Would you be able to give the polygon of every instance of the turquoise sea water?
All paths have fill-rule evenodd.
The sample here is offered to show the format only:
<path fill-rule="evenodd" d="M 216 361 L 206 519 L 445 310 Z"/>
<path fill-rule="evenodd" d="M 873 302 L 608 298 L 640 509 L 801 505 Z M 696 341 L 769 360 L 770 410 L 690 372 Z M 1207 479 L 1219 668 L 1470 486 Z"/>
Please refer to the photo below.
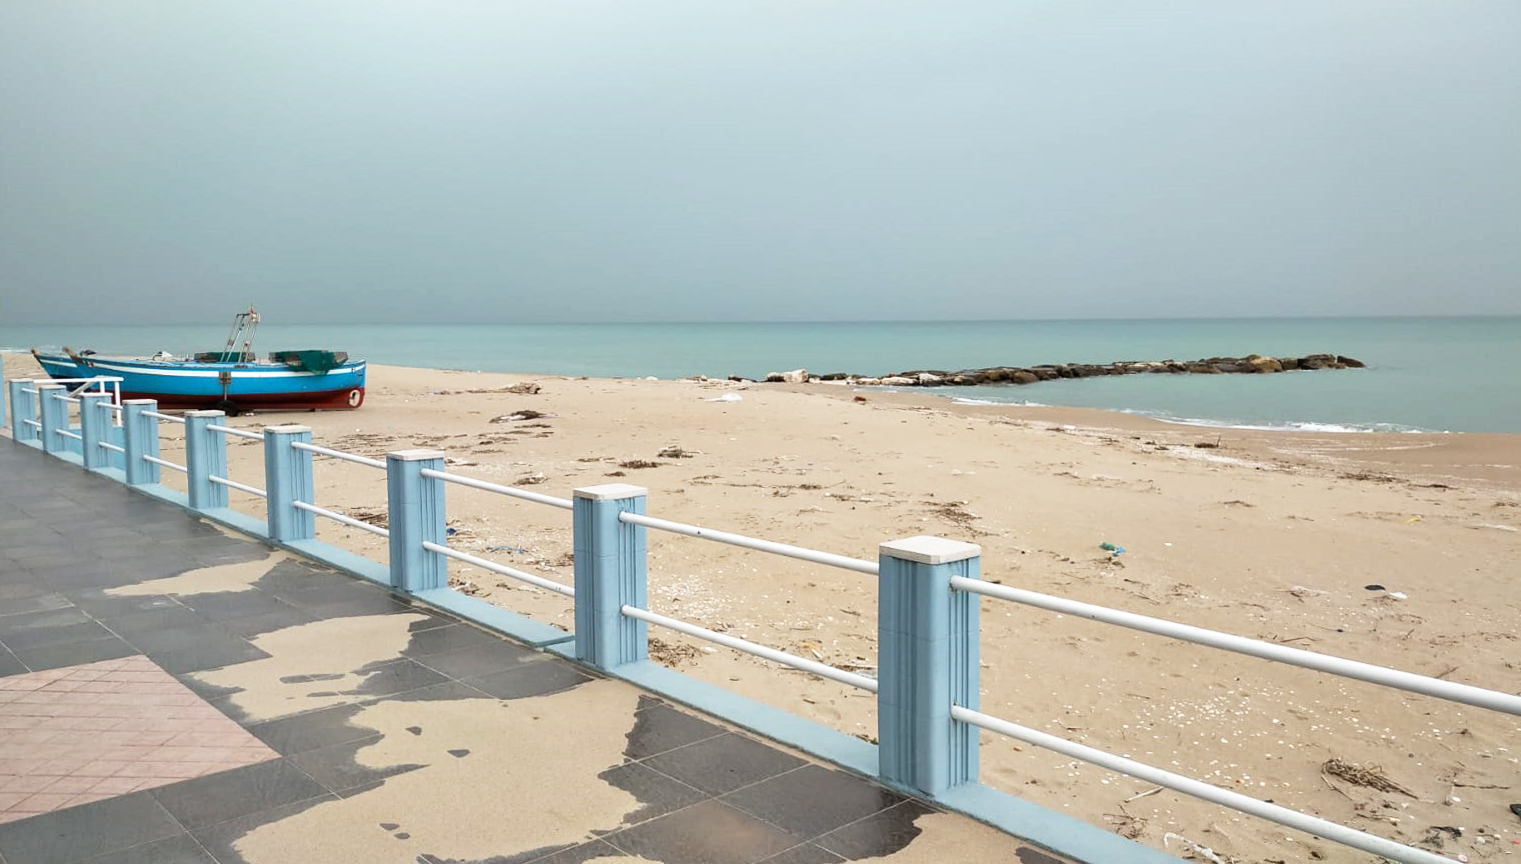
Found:
<path fill-rule="evenodd" d="M 1281 428 L 1521 432 L 1521 317 L 1440 318 L 887 322 L 883 323 L 321 325 L 264 324 L 259 331 L 258 351 L 328 346 L 383 364 L 472 370 L 534 372 L 605 377 L 760 376 L 803 366 L 816 373 L 845 372 L 868 374 L 923 368 L 951 370 L 999 365 L 1201 358 L 1214 355 L 1339 353 L 1362 359 L 1370 368 L 1255 376 L 1144 375 L 926 391 L 951 398 L 1105 408 L 1197 423 Z M 221 347 L 227 328 L 215 323 L 203 326 L 0 325 L 0 349 L 63 344 L 110 354 L 148 354 L 164 348 L 178 354 Z"/>

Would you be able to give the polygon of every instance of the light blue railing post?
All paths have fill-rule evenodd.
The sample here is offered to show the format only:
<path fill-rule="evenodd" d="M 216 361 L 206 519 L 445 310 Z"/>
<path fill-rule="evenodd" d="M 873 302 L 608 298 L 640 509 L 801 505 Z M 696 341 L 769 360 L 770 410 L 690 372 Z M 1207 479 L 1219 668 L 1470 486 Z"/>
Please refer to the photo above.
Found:
<path fill-rule="evenodd" d="M 24 421 L 37 419 L 37 405 L 35 395 L 26 391 L 35 389 L 37 382 L 27 379 L 8 381 L 11 405 L 10 421 L 13 441 L 27 442 L 39 440 L 37 428 Z"/>
<path fill-rule="evenodd" d="M 227 487 L 213 482 L 209 478 L 214 475 L 226 478 L 227 472 L 225 435 L 208 429 L 209 425 L 219 425 L 225 418 L 224 412 L 213 410 L 185 411 L 185 451 L 188 482 L 188 505 L 193 510 L 227 508 L 229 499 Z"/>
<path fill-rule="evenodd" d="M 36 388 L 40 407 L 41 431 L 41 444 L 44 451 L 50 453 L 59 453 L 65 450 L 64 437 L 58 434 L 60 429 L 68 429 L 68 403 L 57 397 L 65 395 L 68 389 L 63 385 L 39 383 Z"/>
<path fill-rule="evenodd" d="M 9 401 L 9 391 L 6 385 L 3 363 L 0 363 L 0 426 L 6 425 L 7 421 L 7 405 Z"/>
<path fill-rule="evenodd" d="M 880 772 L 886 780 L 934 795 L 978 778 L 978 729 L 950 718 L 953 703 L 976 711 L 979 699 L 979 596 L 950 590 L 950 577 L 980 578 L 980 546 L 936 537 L 914 537 L 879 545 L 878 706 Z"/>
<path fill-rule="evenodd" d="M 107 407 L 110 403 L 111 395 L 106 393 L 85 393 L 80 396 L 80 411 L 82 447 L 81 452 L 82 464 L 87 470 L 98 470 L 109 465 L 108 452 L 98 445 L 102 442 L 109 442 L 109 428 L 112 418 Z"/>
<path fill-rule="evenodd" d="M 159 483 L 161 470 L 159 465 L 147 461 L 142 457 L 149 456 L 158 458 L 160 454 L 158 420 L 146 414 L 157 412 L 157 401 L 152 399 L 130 399 L 122 401 L 124 462 L 124 471 L 127 485 L 153 485 Z"/>
<path fill-rule="evenodd" d="M 421 476 L 422 469 L 444 471 L 444 454 L 438 450 L 418 449 L 392 452 L 386 455 L 387 473 L 390 577 L 393 589 L 409 593 L 447 587 L 447 562 L 444 557 L 423 547 L 425 541 L 440 545 L 447 545 L 444 483 L 440 480 Z"/>
<path fill-rule="evenodd" d="M 312 435 L 309 427 L 297 425 L 282 425 L 264 427 L 264 451 L 267 504 L 267 524 L 270 538 L 277 541 L 307 540 L 315 538 L 315 514 L 295 507 L 293 501 L 315 503 L 311 452 L 292 447 L 292 442 L 311 443 Z"/>
<path fill-rule="evenodd" d="M 647 659 L 647 623 L 621 614 L 624 604 L 647 609 L 645 527 L 620 522 L 620 512 L 645 513 L 647 489 L 627 484 L 607 484 L 573 490 L 573 530 L 576 657 L 603 670 Z"/>

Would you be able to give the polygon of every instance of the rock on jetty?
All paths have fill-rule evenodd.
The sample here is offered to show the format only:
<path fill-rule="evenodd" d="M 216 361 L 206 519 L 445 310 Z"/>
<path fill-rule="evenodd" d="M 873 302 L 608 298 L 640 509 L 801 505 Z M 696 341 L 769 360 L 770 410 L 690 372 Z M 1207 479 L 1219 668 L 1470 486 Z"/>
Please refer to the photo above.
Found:
<path fill-rule="evenodd" d="M 1046 364 L 1028 367 L 993 367 L 957 371 L 927 370 L 904 371 L 877 376 L 864 376 L 842 373 L 815 375 L 804 369 L 769 373 L 763 381 L 770 383 L 837 382 L 861 386 L 965 386 L 989 384 L 1027 384 L 1060 378 L 1079 378 L 1146 373 L 1177 374 L 1265 374 L 1289 371 L 1308 371 L 1330 369 L 1363 368 L 1365 364 L 1346 355 L 1314 354 L 1301 357 L 1273 357 L 1251 354 L 1244 357 L 1214 357 L 1191 361 L 1121 361 L 1108 364 Z M 734 376 L 731 380 L 747 380 Z"/>

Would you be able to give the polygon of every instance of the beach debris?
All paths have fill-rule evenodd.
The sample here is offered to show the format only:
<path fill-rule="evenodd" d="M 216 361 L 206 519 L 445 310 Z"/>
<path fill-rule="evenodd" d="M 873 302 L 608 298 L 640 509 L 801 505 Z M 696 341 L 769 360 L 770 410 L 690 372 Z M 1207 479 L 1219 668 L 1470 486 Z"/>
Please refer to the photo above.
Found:
<path fill-rule="evenodd" d="M 532 382 L 522 382 L 504 387 L 498 392 L 502 392 L 519 395 L 536 395 L 542 390 L 539 384 Z"/>
<path fill-rule="evenodd" d="M 1382 591 L 1386 590 L 1384 585 L 1379 584 L 1370 584 L 1365 586 L 1365 590 L 1372 591 Z"/>
<path fill-rule="evenodd" d="M 486 547 L 486 551 L 503 551 L 513 553 L 529 553 L 529 549 L 508 545 L 490 545 Z"/>
<path fill-rule="evenodd" d="M 1127 550 L 1123 547 L 1109 542 L 1101 542 L 1098 547 L 1104 550 L 1110 552 L 1112 556 L 1117 558 Z"/>
<path fill-rule="evenodd" d="M 807 382 L 809 376 L 807 370 L 802 368 L 784 372 L 774 372 L 770 373 L 765 377 L 764 381 L 768 383 L 803 383 Z"/>
<path fill-rule="evenodd" d="M 700 654 L 695 646 L 684 643 L 670 642 L 655 636 L 650 636 L 648 647 L 648 658 L 667 667 L 677 668 L 682 662 L 695 663 L 699 658 Z"/>
<path fill-rule="evenodd" d="M 1421 516 L 1415 516 L 1408 519 L 1404 520 L 1402 524 L 1409 525 L 1423 521 Z"/>
<path fill-rule="evenodd" d="M 1214 864 L 1227 864 L 1224 860 L 1209 847 L 1205 846 L 1173 832 L 1166 832 L 1163 839 L 1165 851 L 1171 851 L 1172 840 L 1177 840 L 1192 847 L 1190 851 L 1185 853 L 1192 857 L 1192 853 L 1196 853 Z"/>
<path fill-rule="evenodd" d="M 853 398 L 853 402 L 864 403 L 869 401 L 865 396 L 859 395 L 855 395 Z"/>
<path fill-rule="evenodd" d="M 446 457 L 445 460 L 446 465 L 463 466 L 472 466 L 478 464 L 471 460 L 452 457 Z"/>
<path fill-rule="evenodd" d="M 641 459 L 622 461 L 618 463 L 618 467 L 626 469 L 642 469 L 658 467 L 662 466 L 664 463 Z"/>
<path fill-rule="evenodd" d="M 1506 525 L 1489 523 L 1480 523 L 1473 527 L 1484 528 L 1499 530 L 1509 532 L 1516 532 L 1519 530 L 1515 527 Z"/>
<path fill-rule="evenodd" d="M 721 395 L 717 397 L 706 399 L 705 402 L 717 402 L 730 403 L 743 401 L 741 395 L 737 393 L 730 392 Z"/>
<path fill-rule="evenodd" d="M 551 417 L 552 415 L 530 409 L 521 409 L 508 414 L 499 415 L 490 419 L 488 422 L 493 423 L 516 422 Z"/>
<path fill-rule="evenodd" d="M 1521 817 L 1521 803 L 1514 803 L 1509 806 L 1510 811 L 1516 816 Z"/>
<path fill-rule="evenodd" d="M 1332 757 L 1321 765 L 1322 773 L 1358 785 L 1389 793 L 1398 793 L 1413 798 L 1417 796 L 1392 780 L 1384 774 L 1379 766 L 1364 767 Z"/>
<path fill-rule="evenodd" d="M 1408 595 L 1402 592 L 1396 592 L 1389 592 L 1387 596 L 1395 600 L 1404 600 L 1408 599 Z"/>
<path fill-rule="evenodd" d="M 663 458 L 691 458 L 699 454 L 699 451 L 688 451 L 678 446 L 671 445 L 658 452 L 657 456 Z"/>
<path fill-rule="evenodd" d="M 536 485 L 546 482 L 546 475 L 541 472 L 531 474 L 520 477 L 513 483 L 517 486 Z"/>
<path fill-rule="evenodd" d="M 384 528 L 388 528 L 388 510 L 376 510 L 361 508 L 350 508 L 345 515 L 362 522 Z"/>

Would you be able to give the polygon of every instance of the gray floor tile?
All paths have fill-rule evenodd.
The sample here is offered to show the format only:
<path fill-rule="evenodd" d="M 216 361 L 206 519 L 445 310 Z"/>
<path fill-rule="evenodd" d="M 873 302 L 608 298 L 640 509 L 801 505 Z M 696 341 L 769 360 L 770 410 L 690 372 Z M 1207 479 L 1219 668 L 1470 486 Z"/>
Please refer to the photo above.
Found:
<path fill-rule="evenodd" d="M 352 725 L 350 721 L 360 710 L 359 705 L 343 705 L 247 726 L 247 730 L 281 755 L 288 755 L 373 736 L 377 730 Z"/>
<path fill-rule="evenodd" d="M 903 802 L 903 796 L 848 773 L 815 765 L 810 765 L 747 787 L 726 796 L 721 800 L 809 840 Z"/>
<path fill-rule="evenodd" d="M 618 832 L 603 839 L 627 853 L 671 864 L 752 864 L 794 847 L 801 839 L 714 799 Z"/>
<path fill-rule="evenodd" d="M 284 758 L 189 780 L 150 790 L 155 799 L 186 828 L 192 831 L 209 825 L 241 818 L 251 814 L 325 794 L 326 790 L 310 777 Z"/>
<path fill-rule="evenodd" d="M 915 800 L 908 800 L 893 807 L 876 813 L 816 838 L 813 843 L 849 859 L 883 857 L 890 855 L 902 849 L 922 832 L 914 823 L 921 817 L 937 811 Z"/>
<path fill-rule="evenodd" d="M 728 730 L 666 704 L 658 704 L 635 713 L 635 726 L 628 734 L 628 743 L 625 749 L 625 757 L 634 760 L 640 760 L 723 734 Z"/>
<path fill-rule="evenodd" d="M 0 855 L 7 864 L 65 864 L 126 849 L 181 834 L 184 830 L 149 793 L 139 792 L 0 825 Z"/>
<path fill-rule="evenodd" d="M 194 830 L 192 834 L 199 843 L 213 855 L 220 864 L 252 864 L 233 848 L 237 840 L 259 827 L 295 815 L 320 804 L 338 800 L 335 796 L 324 794 L 317 797 L 260 811 L 237 819 Z"/>
<path fill-rule="evenodd" d="M 87 859 L 79 864 L 219 864 L 216 860 L 188 833 Z"/>
<path fill-rule="evenodd" d="M 377 734 L 367 738 L 305 752 L 287 758 L 328 790 L 337 793 L 348 793 L 357 788 L 371 785 L 386 778 L 425 767 L 419 764 L 405 764 L 380 768 L 372 768 L 360 765 L 354 757 L 359 750 L 376 742 L 383 736 Z"/>
<path fill-rule="evenodd" d="M 692 805 L 709 797 L 698 790 L 635 762 L 629 762 L 598 774 L 598 779 L 633 795 L 641 805 L 623 817 L 623 825 L 634 825 Z"/>
<path fill-rule="evenodd" d="M 17 659 L 34 671 L 39 671 L 131 656 L 140 652 L 116 637 L 102 639 L 20 649 L 13 652 Z"/>
<path fill-rule="evenodd" d="M 464 679 L 465 683 L 497 698 L 504 699 L 528 698 L 563 691 L 592 680 L 591 676 L 584 673 L 569 664 L 553 660 L 524 664 L 520 667 L 482 676 Z"/>
<path fill-rule="evenodd" d="M 780 774 L 806 764 L 804 760 L 742 735 L 730 733 L 708 739 L 649 758 L 645 764 L 712 795 L 721 795 Z"/>

